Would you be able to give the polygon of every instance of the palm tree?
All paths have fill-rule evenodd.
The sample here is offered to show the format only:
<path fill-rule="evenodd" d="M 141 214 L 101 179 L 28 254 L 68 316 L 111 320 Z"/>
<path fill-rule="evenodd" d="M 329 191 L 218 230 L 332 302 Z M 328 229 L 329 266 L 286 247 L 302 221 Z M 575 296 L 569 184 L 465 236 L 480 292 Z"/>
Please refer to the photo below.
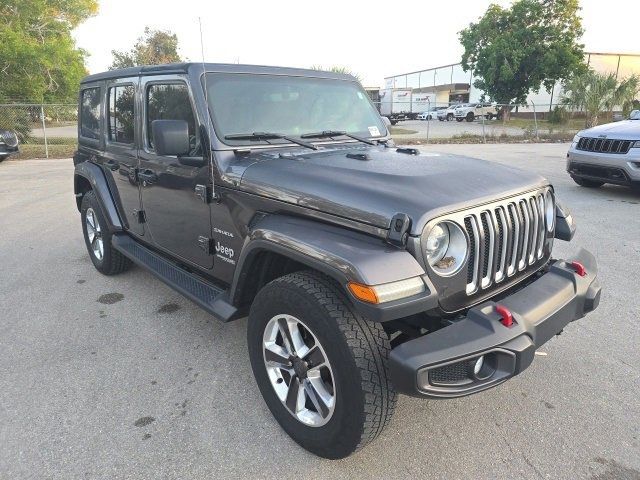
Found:
<path fill-rule="evenodd" d="M 589 128 L 598 124 L 598 118 L 601 113 L 607 112 L 611 115 L 615 108 L 621 108 L 626 115 L 631 109 L 632 105 L 640 90 L 640 77 L 635 74 L 619 81 L 614 73 L 599 73 L 592 70 L 571 79 L 566 83 L 563 103 L 585 112 L 585 128 Z"/>
<path fill-rule="evenodd" d="M 359 83 L 362 83 L 362 78 L 359 74 L 352 71 L 349 67 L 341 66 L 332 66 L 328 68 L 325 68 L 320 65 L 315 65 L 311 66 L 312 71 L 313 70 L 323 71 L 327 71 L 335 73 L 345 74 L 353 76 Z"/>

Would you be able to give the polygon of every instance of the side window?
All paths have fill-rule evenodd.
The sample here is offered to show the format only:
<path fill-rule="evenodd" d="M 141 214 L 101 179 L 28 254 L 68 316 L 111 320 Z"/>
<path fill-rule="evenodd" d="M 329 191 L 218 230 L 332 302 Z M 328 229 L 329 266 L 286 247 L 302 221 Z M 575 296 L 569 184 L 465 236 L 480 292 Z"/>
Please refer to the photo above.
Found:
<path fill-rule="evenodd" d="M 135 87 L 132 85 L 110 87 L 108 91 L 108 139 L 113 142 L 128 144 L 134 144 L 134 115 Z"/>
<path fill-rule="evenodd" d="M 80 135 L 83 137 L 96 140 L 100 138 L 100 88 L 89 88 L 81 91 L 80 126 Z"/>
<path fill-rule="evenodd" d="M 192 151 L 190 155 L 202 154 L 199 150 L 198 133 L 196 127 L 195 118 L 192 109 L 187 86 L 183 84 L 153 84 L 148 88 L 146 101 L 147 105 L 147 141 L 150 148 L 153 148 L 153 141 L 151 129 L 151 123 L 155 120 L 183 120 L 187 122 Z"/>

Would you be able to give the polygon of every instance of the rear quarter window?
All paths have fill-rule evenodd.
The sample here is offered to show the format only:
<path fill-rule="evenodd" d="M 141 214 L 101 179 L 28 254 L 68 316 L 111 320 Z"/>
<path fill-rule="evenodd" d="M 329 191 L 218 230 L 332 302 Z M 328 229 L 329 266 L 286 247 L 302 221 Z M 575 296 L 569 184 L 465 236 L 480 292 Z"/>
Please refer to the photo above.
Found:
<path fill-rule="evenodd" d="M 100 110 L 101 104 L 100 87 L 90 88 L 82 90 L 80 102 L 80 136 L 88 139 L 97 140 L 100 138 Z"/>

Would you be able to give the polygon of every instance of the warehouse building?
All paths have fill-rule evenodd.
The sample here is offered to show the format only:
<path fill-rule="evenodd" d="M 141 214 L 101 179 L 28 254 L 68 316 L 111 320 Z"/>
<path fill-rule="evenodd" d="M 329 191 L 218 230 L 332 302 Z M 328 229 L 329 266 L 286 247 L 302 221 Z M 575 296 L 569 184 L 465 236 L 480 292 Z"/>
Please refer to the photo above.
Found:
<path fill-rule="evenodd" d="M 474 87 L 474 77 L 471 71 L 465 72 L 460 63 L 433 68 L 391 76 L 385 78 L 385 89 L 402 88 L 412 88 L 414 92 L 430 94 L 432 105 L 446 105 L 451 103 L 470 102 L 478 102 L 484 92 Z M 599 72 L 614 72 L 618 78 L 622 79 L 634 73 L 640 75 L 640 54 L 604 53 L 591 52 L 586 54 L 585 60 L 590 67 Z M 542 107 L 546 106 L 550 111 L 551 105 L 559 103 L 563 92 L 559 81 L 550 91 L 544 91 L 543 87 L 538 94 L 531 92 L 526 103 Z"/>

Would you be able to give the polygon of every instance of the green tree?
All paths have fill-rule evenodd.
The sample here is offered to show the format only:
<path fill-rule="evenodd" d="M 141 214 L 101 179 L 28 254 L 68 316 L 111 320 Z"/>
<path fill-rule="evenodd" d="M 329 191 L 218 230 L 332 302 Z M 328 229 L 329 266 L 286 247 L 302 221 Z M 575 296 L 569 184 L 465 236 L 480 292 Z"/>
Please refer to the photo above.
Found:
<path fill-rule="evenodd" d="M 579 11 L 578 0 L 516 0 L 509 9 L 492 4 L 477 23 L 472 23 L 458 34 L 464 50 L 461 62 L 465 71 L 472 70 L 477 79 L 473 85 L 484 91 L 497 103 L 524 103 L 530 91 L 538 92 L 543 85 L 548 92 L 558 80 L 570 78 L 574 73 L 584 71 L 584 46 L 577 42 L 583 32 Z M 508 116 L 510 108 L 503 108 L 504 118 Z"/>
<path fill-rule="evenodd" d="M 77 48 L 70 32 L 82 22 L 97 12 L 98 6 L 97 0 L 1 0 L 0 5 L 0 83 L 0 101 L 4 102 L 18 100 L 22 101 L 41 102 L 67 101 L 75 97 L 80 80 L 86 73 L 84 61 L 86 53 L 82 50 Z"/>
<path fill-rule="evenodd" d="M 359 83 L 362 83 L 362 76 L 357 73 L 353 72 L 350 68 L 343 66 L 332 66 L 328 68 L 325 68 L 320 65 L 314 65 L 310 68 L 313 70 L 323 71 L 327 71 L 335 73 L 345 74 L 353 76 Z"/>
<path fill-rule="evenodd" d="M 113 62 L 109 68 L 110 70 L 142 65 L 155 65 L 179 62 L 183 61 L 178 52 L 178 40 L 177 36 L 169 31 L 157 30 L 152 30 L 146 26 L 143 36 L 139 37 L 133 48 L 129 51 L 122 51 L 112 50 Z"/>
<path fill-rule="evenodd" d="M 585 128 L 589 128 L 598 124 L 599 117 L 605 112 L 609 112 L 609 118 L 614 108 L 622 108 L 624 114 L 628 116 L 640 91 L 640 77 L 635 74 L 621 80 L 617 80 L 615 73 L 600 73 L 590 70 L 567 81 L 564 88 L 565 92 L 562 102 L 585 112 Z"/>

